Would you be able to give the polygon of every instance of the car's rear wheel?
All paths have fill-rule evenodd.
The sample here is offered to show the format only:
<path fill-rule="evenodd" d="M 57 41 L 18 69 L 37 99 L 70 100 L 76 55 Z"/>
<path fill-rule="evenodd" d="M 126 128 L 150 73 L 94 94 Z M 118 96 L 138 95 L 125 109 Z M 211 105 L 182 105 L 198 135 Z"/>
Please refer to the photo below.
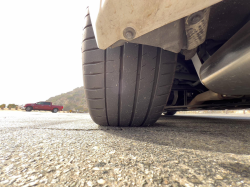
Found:
<path fill-rule="evenodd" d="M 28 112 L 32 111 L 32 107 L 26 107 L 25 111 L 26 110 Z"/>
<path fill-rule="evenodd" d="M 55 107 L 52 111 L 53 113 L 57 113 L 58 111 L 57 107 L 56 109 Z"/>
<path fill-rule="evenodd" d="M 82 53 L 84 87 L 90 114 L 95 123 L 100 125 L 119 126 L 147 126 L 155 123 L 160 116 L 166 103 L 170 93 L 174 75 L 177 58 L 177 54 L 154 47 L 150 46 L 127 43 L 120 47 L 104 50 L 98 49 L 92 27 L 89 14 L 85 18 L 85 26 L 83 34 Z"/>

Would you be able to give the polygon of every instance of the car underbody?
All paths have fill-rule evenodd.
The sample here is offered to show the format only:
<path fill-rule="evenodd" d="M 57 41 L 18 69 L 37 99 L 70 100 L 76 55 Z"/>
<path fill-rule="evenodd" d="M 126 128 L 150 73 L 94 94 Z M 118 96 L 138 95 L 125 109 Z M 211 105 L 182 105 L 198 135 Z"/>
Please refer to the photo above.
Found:
<path fill-rule="evenodd" d="M 250 2 L 246 0 L 241 0 L 237 1 L 227 0 L 214 5 L 210 9 L 210 13 L 207 30 L 206 39 L 203 43 L 193 50 L 185 50 L 178 54 L 178 62 L 176 70 L 176 73 L 170 97 L 164 110 L 167 111 L 172 110 L 176 111 L 181 110 L 213 110 L 236 109 L 250 108 L 250 99 L 249 94 L 250 82 L 247 76 L 249 71 L 250 57 L 246 52 L 245 58 L 248 58 L 244 63 L 240 63 L 238 59 L 244 55 L 237 54 L 237 50 L 239 51 L 243 42 L 246 43 L 244 47 L 249 50 L 249 32 L 250 28 L 249 24 L 250 18 Z M 218 63 L 222 61 L 216 61 L 215 58 L 225 58 L 226 55 L 230 53 L 235 55 L 236 57 L 229 56 L 237 62 L 227 63 L 223 67 L 216 69 L 217 72 L 222 69 L 235 63 L 235 68 L 224 69 L 226 76 L 222 77 L 219 73 L 213 72 L 214 76 L 218 76 L 208 85 L 216 85 L 215 92 L 218 90 L 221 97 L 214 98 L 212 94 L 203 94 L 204 98 L 203 102 L 190 103 L 197 95 L 201 95 L 209 90 L 202 81 L 200 81 L 192 61 L 192 57 L 194 53 L 197 53 L 202 65 L 211 57 L 215 54 L 216 56 L 210 59 L 214 61 L 210 63 Z M 236 35 L 242 27 L 244 27 L 245 33 Z M 226 45 L 226 43 L 234 36 L 235 39 Z M 233 49 L 231 49 L 236 42 L 240 43 Z M 224 51 L 217 51 L 223 46 L 224 44 Z M 197 104 L 194 106 L 190 106 L 190 104 Z M 226 59 L 229 61 L 232 59 Z M 196 79 L 192 76 L 196 76 Z"/>

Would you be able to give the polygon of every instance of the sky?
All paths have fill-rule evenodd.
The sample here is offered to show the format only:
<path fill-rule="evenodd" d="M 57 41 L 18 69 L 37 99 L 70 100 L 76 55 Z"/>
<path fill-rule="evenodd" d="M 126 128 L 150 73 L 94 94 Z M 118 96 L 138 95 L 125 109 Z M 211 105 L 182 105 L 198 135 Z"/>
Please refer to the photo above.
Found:
<path fill-rule="evenodd" d="M 53 96 L 68 92 L 83 85 L 81 58 L 81 47 L 82 33 L 87 3 L 87 0 L 8 0 L 4 1 L 0 1 L 0 105 L 12 103 L 20 105 L 27 103 L 32 103 L 46 100 Z"/>

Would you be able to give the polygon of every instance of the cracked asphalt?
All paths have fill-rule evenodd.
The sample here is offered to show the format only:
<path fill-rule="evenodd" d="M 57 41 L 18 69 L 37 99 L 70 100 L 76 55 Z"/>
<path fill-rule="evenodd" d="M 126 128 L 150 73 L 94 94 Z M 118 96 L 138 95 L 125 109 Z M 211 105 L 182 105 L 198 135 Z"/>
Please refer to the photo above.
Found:
<path fill-rule="evenodd" d="M 195 186 L 250 186 L 250 116 L 209 116 L 179 115 L 171 117 L 161 117 L 153 127 L 138 128 L 100 127 L 93 122 L 88 114 L 81 114 L 34 112 L 0 111 L 0 186 L 144 186 L 171 186 L 175 187 L 184 186 L 190 187 Z"/>

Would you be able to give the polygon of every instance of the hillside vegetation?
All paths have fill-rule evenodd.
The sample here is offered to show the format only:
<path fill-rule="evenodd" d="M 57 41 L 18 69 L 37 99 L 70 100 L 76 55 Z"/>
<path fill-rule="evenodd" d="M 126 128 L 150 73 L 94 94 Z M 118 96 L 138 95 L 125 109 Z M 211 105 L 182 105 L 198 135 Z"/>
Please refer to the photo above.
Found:
<path fill-rule="evenodd" d="M 88 112 L 85 95 L 84 92 L 84 87 L 82 86 L 83 87 L 79 87 L 69 92 L 49 98 L 49 99 L 46 101 L 51 102 L 55 105 L 63 105 L 64 108 L 62 109 L 65 111 L 74 110 L 72 111 L 77 111 Z"/>

